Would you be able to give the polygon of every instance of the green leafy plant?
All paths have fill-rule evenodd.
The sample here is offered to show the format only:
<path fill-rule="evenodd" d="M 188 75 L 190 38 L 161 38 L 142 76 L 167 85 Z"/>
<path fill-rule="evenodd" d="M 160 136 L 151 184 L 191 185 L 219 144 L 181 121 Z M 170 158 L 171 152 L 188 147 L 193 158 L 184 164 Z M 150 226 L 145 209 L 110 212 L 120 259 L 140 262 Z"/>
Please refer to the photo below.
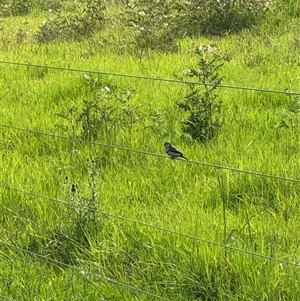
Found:
<path fill-rule="evenodd" d="M 98 219 L 97 209 L 99 204 L 97 197 L 96 185 L 98 177 L 98 170 L 94 161 L 88 160 L 87 159 L 86 164 L 88 176 L 88 190 L 89 196 L 82 193 L 76 184 L 72 184 L 70 190 L 70 196 L 73 204 L 71 216 L 71 228 L 70 232 L 72 237 L 78 242 L 82 245 L 89 245 L 88 234 L 95 238 L 100 231 L 99 226 L 101 226 Z"/>
<path fill-rule="evenodd" d="M 292 132 L 297 132 L 299 131 L 300 123 L 300 115 L 299 117 L 300 109 L 300 96 L 288 95 L 290 98 L 287 108 L 281 115 L 281 121 L 276 124 L 275 127 L 277 135 L 277 137 L 279 137 L 279 133 L 284 129 L 286 129 Z"/>
<path fill-rule="evenodd" d="M 43 249 L 42 253 L 53 258 L 65 264 L 77 264 L 79 258 L 89 256 L 89 252 L 91 248 L 91 241 L 96 242 L 103 226 L 103 219 L 100 219 L 98 212 L 99 206 L 99 200 L 97 197 L 96 185 L 98 180 L 98 170 L 94 161 L 88 160 L 86 162 L 86 169 L 88 176 L 88 181 L 87 188 L 81 186 L 82 182 L 78 184 L 70 183 L 68 177 L 66 177 L 64 183 L 66 204 L 69 204 L 66 211 L 66 219 L 63 224 L 56 228 L 54 232 L 50 234 L 46 244 Z"/>
<path fill-rule="evenodd" d="M 95 141 L 101 137 L 102 141 L 110 142 L 114 142 L 118 135 L 126 132 L 130 133 L 135 125 L 139 122 L 142 117 L 139 109 L 141 105 L 134 105 L 130 102 L 133 92 L 129 90 L 118 91 L 115 87 L 115 92 L 107 85 L 99 81 L 97 77 L 93 77 L 88 75 L 84 75 L 84 82 L 88 87 L 92 95 L 90 99 L 83 100 L 81 105 L 71 105 L 63 112 L 58 113 L 57 115 L 65 120 L 65 124 L 59 126 L 64 129 L 64 131 L 69 133 L 73 137 L 79 137 L 86 140 Z"/>
<path fill-rule="evenodd" d="M 182 123 L 182 129 L 185 135 L 196 141 L 206 142 L 216 137 L 221 124 L 221 119 L 220 117 L 222 101 L 216 93 L 217 88 L 220 84 L 222 79 L 219 74 L 219 70 L 223 64 L 223 60 L 217 51 L 217 47 L 211 46 L 201 46 L 196 49 L 196 54 L 198 58 L 198 65 L 196 69 L 192 68 L 185 70 L 185 76 L 189 79 L 196 79 L 199 83 L 187 83 L 187 93 L 183 100 L 177 102 L 178 107 L 188 115 Z"/>

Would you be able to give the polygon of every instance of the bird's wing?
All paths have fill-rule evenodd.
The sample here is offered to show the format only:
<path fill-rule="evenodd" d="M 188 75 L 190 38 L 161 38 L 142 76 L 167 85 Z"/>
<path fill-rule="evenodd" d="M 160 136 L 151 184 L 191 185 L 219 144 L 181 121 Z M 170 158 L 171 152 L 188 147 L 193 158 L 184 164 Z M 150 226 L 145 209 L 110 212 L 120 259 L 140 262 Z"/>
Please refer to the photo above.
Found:
<path fill-rule="evenodd" d="M 182 155 L 183 155 L 182 152 L 175 148 L 176 147 L 170 146 L 169 151 L 172 152 Z"/>
<path fill-rule="evenodd" d="M 172 151 L 169 150 L 167 153 L 169 156 L 174 157 L 181 157 L 182 156 L 181 153 L 176 152 Z"/>

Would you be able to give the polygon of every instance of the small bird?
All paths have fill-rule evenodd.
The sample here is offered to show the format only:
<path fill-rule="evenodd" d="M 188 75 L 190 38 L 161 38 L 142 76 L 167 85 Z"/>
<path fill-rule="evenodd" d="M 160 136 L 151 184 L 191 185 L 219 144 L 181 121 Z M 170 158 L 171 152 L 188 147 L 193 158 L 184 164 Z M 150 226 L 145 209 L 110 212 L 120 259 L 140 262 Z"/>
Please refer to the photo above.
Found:
<path fill-rule="evenodd" d="M 169 142 L 165 142 L 164 145 L 166 153 L 172 158 L 170 159 L 175 159 L 176 157 L 180 157 L 185 159 L 188 160 L 183 154 L 182 152 L 177 149 L 175 149 L 177 148 L 170 143 Z"/>

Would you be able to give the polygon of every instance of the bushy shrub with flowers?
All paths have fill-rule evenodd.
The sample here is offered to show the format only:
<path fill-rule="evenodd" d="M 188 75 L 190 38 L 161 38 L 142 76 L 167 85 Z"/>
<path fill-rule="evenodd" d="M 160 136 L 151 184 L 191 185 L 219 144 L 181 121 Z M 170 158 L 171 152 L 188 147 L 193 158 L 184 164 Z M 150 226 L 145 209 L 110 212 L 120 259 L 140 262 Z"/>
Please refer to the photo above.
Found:
<path fill-rule="evenodd" d="M 268 9 L 275 0 L 242 0 L 238 1 L 232 0 L 128 0 L 127 5 L 127 16 L 128 22 L 134 29 L 136 46 L 141 52 L 145 52 L 149 49 L 159 51 L 168 51 L 177 49 L 177 39 L 186 36 L 190 36 L 202 34 L 219 35 L 232 32 L 236 32 L 253 25 L 261 20 L 265 15 Z"/>
<path fill-rule="evenodd" d="M 157 51 L 172 51 L 177 49 L 176 40 L 178 36 L 177 31 L 177 8 L 176 1 L 168 0 L 129 0 L 126 9 L 128 21 L 129 25 L 133 28 L 135 37 L 135 47 L 142 53 L 150 49 Z"/>
<path fill-rule="evenodd" d="M 58 39 L 61 40 L 79 40 L 90 35 L 103 26 L 105 9 L 104 0 L 86 0 L 78 2 L 74 2 L 72 6 L 67 9 L 63 8 L 56 11 L 49 9 L 48 19 L 43 21 L 36 35 L 36 38 L 39 43 L 44 43 Z"/>

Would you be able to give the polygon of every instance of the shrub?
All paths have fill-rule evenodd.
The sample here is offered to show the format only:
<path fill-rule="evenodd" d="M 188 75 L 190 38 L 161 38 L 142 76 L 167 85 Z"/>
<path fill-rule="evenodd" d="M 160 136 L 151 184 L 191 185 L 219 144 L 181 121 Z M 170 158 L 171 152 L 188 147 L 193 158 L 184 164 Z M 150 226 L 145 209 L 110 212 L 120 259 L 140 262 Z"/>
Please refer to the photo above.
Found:
<path fill-rule="evenodd" d="M 126 8 L 128 19 L 128 23 L 134 30 L 135 46 L 143 53 L 150 49 L 157 51 L 172 51 L 177 50 L 176 39 L 178 36 L 176 29 L 177 28 L 176 17 L 177 13 L 176 8 L 175 1 L 166 0 L 162 1 L 158 0 L 157 1 L 145 0 L 137 0 L 135 1 L 129 1 Z"/>
<path fill-rule="evenodd" d="M 179 108 L 183 111 L 188 113 L 187 118 L 182 123 L 182 129 L 185 135 L 194 140 L 202 142 L 206 142 L 216 137 L 218 130 L 221 125 L 220 116 L 222 102 L 216 93 L 215 93 L 222 80 L 218 72 L 223 64 L 223 60 L 217 52 L 217 48 L 210 46 L 201 46 L 197 48 L 195 52 L 198 58 L 198 64 L 197 69 L 192 68 L 185 70 L 185 76 L 190 79 L 195 79 L 200 83 L 187 83 L 188 88 L 187 93 L 183 100 L 177 102 Z"/>
<path fill-rule="evenodd" d="M 0 17 L 17 16 L 21 15 L 25 15 L 29 14 L 30 10 L 32 6 L 32 1 L 30 0 L 25 1 L 23 0 L 0 0 Z"/>
<path fill-rule="evenodd" d="M 146 0 L 130 0 L 127 5 L 128 24 L 134 28 L 135 45 L 142 53 L 149 49 L 157 51 L 172 51 L 177 50 L 177 39 L 186 36 L 190 36 L 202 34 L 217 35 L 221 35 L 228 33 L 237 32 L 245 28 L 250 27 L 258 22 L 265 16 L 268 9 L 273 0 L 243 0 L 239 1 L 231 0 L 191 0 L 187 1 L 177 0 L 158 0 L 154 1 Z"/>
<path fill-rule="evenodd" d="M 185 1 L 179 4 L 181 14 L 179 22 L 188 35 L 198 34 L 221 35 L 225 33 L 237 32 L 245 28 L 250 27 L 260 21 L 265 15 L 272 1 L 273 0 L 240 0 L 242 1 L 228 0 L 211 1 L 203 0 L 191 0 L 189 1 Z"/>
<path fill-rule="evenodd" d="M 90 35 L 103 26 L 105 7 L 104 0 L 85 0 L 74 6 L 69 8 L 69 10 L 62 9 L 55 12 L 49 9 L 49 16 L 47 21 L 43 21 L 39 31 L 36 35 L 37 41 L 40 43 L 45 43 L 56 39 L 65 40 L 79 40 Z"/>
<path fill-rule="evenodd" d="M 80 105 L 67 107 L 67 111 L 58 113 L 57 115 L 65 120 L 64 124 L 60 123 L 60 127 L 72 137 L 78 137 L 85 140 L 94 141 L 101 137 L 102 142 L 115 142 L 118 134 L 123 134 L 125 131 L 130 133 L 135 124 L 137 124 L 141 117 L 139 110 L 139 106 L 135 106 L 130 103 L 132 92 L 128 90 L 121 91 L 114 87 L 109 87 L 102 82 L 96 77 L 92 77 L 88 75 L 84 75 L 84 82 L 89 88 L 92 95 L 89 99 L 84 99 Z"/>

